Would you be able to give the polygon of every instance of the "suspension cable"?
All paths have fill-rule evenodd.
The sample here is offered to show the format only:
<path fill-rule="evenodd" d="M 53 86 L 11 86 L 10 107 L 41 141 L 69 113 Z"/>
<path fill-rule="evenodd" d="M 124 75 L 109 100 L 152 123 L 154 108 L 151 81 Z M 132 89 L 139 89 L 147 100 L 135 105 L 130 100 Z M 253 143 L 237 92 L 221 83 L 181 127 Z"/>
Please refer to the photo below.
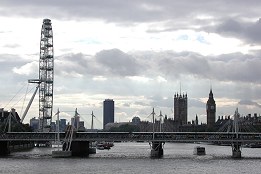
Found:
<path fill-rule="evenodd" d="M 28 84 L 27 82 L 27 87 L 26 91 L 23 102 L 21 110 L 20 115 L 22 115 L 24 105 L 26 97 L 28 93 L 29 82 Z"/>
<path fill-rule="evenodd" d="M 24 88 L 26 84 L 24 84 L 24 86 L 22 86 L 16 94 L 12 97 L 4 108 L 6 108 L 10 103 L 17 95 L 20 91 Z"/>
<path fill-rule="evenodd" d="M 11 108 L 13 108 L 16 104 L 17 106 L 17 102 L 18 104 L 22 99 L 24 97 L 22 97 L 14 104 L 13 104 Z M 30 89 L 29 92 L 33 90 L 31 89 L 34 89 L 34 87 Z"/>

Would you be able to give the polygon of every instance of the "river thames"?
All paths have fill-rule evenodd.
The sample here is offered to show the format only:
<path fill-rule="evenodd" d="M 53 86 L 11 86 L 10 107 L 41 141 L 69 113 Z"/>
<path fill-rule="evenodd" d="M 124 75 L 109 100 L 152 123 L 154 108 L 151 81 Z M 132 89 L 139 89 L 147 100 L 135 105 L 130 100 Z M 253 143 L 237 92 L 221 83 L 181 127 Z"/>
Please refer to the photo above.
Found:
<path fill-rule="evenodd" d="M 62 174 L 76 174 L 80 173 L 101 174 L 135 174 L 139 173 L 162 174 L 186 173 L 197 174 L 221 174 L 219 173 L 235 174 L 242 173 L 261 174 L 261 148 L 242 148 L 242 159 L 231 159 L 231 146 L 200 145 L 206 148 L 206 156 L 199 156 L 193 155 L 193 148 L 199 144 L 173 143 L 166 143 L 164 146 L 164 154 L 163 158 L 157 159 L 150 159 L 150 147 L 148 143 L 114 143 L 114 147 L 109 150 L 97 150 L 97 153 L 85 158 L 80 158 L 76 157 L 70 158 L 51 158 L 51 151 L 54 149 L 48 148 L 34 148 L 28 151 L 12 153 L 9 157 L 0 157 L 0 173 L 7 174 L 16 174 L 20 173 L 31 174 L 43 174 L 47 173 Z"/>

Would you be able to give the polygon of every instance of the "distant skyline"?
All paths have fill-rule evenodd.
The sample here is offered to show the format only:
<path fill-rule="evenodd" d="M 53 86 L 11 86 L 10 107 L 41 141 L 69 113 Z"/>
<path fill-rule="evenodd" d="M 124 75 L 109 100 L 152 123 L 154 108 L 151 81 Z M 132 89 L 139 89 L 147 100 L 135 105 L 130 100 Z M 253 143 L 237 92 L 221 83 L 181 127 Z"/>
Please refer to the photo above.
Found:
<path fill-rule="evenodd" d="M 34 87 L 31 83 L 28 87 L 29 93 L 24 101 L 28 79 L 38 78 L 38 69 L 41 25 L 44 18 L 51 18 L 54 35 L 54 56 L 55 61 L 54 90 L 54 113 L 59 108 L 61 112 L 60 117 L 69 120 L 77 107 L 82 120 L 86 122 L 86 127 L 90 128 L 92 110 L 97 119 L 94 124 L 94 128 L 102 128 L 103 112 L 103 101 L 109 98 L 115 101 L 115 122 L 124 121 L 130 121 L 135 116 L 139 116 L 143 120 L 152 120 L 149 116 L 154 106 L 157 116 L 161 110 L 163 115 L 167 114 L 169 118 L 173 118 L 173 106 L 174 94 L 181 91 L 188 94 L 188 121 L 194 120 L 197 113 L 199 122 L 206 123 L 206 104 L 211 86 L 216 104 L 216 117 L 224 115 L 233 115 L 238 106 L 240 114 L 261 114 L 261 19 L 261 1 L 255 0 L 224 0 L 214 1 L 200 0 L 196 1 L 190 0 L 177 1 L 173 0 L 133 0 L 129 1 L 115 0 L 73 0 L 47 0 L 43 1 L 37 0 L 0 0 L 0 7 L 0 74 L 0 107 L 9 110 L 13 106 L 20 115 L 25 108 L 32 94 Z M 28 123 L 31 118 L 38 117 L 38 95 L 24 121 Z M 16 94 L 16 98 L 10 101 Z"/>

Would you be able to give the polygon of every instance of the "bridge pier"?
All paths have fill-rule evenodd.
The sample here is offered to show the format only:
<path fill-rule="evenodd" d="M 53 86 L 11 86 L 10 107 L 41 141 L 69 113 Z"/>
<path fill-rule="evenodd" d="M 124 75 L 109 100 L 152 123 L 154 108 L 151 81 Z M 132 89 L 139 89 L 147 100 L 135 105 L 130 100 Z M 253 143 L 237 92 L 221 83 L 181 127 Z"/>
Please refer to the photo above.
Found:
<path fill-rule="evenodd" d="M 5 156 L 9 154 L 10 154 L 9 142 L 7 141 L 1 141 L 0 144 L 0 156 Z"/>
<path fill-rule="evenodd" d="M 154 158 L 159 158 L 163 156 L 163 142 L 162 142 L 155 141 L 151 143 L 151 157 Z"/>
<path fill-rule="evenodd" d="M 240 146 L 241 148 L 241 143 L 235 142 L 237 143 L 233 143 L 232 146 L 232 158 L 241 158 L 241 151 Z"/>
<path fill-rule="evenodd" d="M 90 142 L 89 145 L 89 154 L 96 154 L 96 146 L 93 145 L 93 142 Z"/>
<path fill-rule="evenodd" d="M 72 142 L 71 146 L 72 156 L 83 156 L 81 157 L 88 156 L 90 154 L 89 147 L 90 149 L 89 142 L 90 141 L 72 141 L 71 144 Z"/>

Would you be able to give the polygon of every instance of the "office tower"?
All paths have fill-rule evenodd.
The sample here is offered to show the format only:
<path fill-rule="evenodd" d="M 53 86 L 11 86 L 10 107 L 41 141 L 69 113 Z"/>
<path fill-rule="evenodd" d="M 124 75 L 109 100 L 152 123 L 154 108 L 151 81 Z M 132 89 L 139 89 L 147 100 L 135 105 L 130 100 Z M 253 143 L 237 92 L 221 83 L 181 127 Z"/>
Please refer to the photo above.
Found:
<path fill-rule="evenodd" d="M 71 118 L 71 124 L 75 126 L 74 127 L 77 131 L 79 128 L 80 117 L 78 115 Z"/>
<path fill-rule="evenodd" d="M 30 119 L 30 126 L 34 132 L 37 132 L 39 128 L 39 119 L 38 119 L 34 117 L 35 118 Z"/>
<path fill-rule="evenodd" d="M 66 119 L 60 119 L 59 123 L 60 125 L 59 126 L 60 132 L 64 132 L 66 129 Z"/>
<path fill-rule="evenodd" d="M 182 125 L 185 124 L 187 124 L 187 94 L 183 95 L 177 93 L 177 94 L 174 95 L 174 121 L 177 122 Z"/>
<path fill-rule="evenodd" d="M 113 99 L 105 99 L 105 101 L 103 103 L 103 129 L 105 129 L 105 125 L 108 123 L 114 123 L 114 103 Z"/>

